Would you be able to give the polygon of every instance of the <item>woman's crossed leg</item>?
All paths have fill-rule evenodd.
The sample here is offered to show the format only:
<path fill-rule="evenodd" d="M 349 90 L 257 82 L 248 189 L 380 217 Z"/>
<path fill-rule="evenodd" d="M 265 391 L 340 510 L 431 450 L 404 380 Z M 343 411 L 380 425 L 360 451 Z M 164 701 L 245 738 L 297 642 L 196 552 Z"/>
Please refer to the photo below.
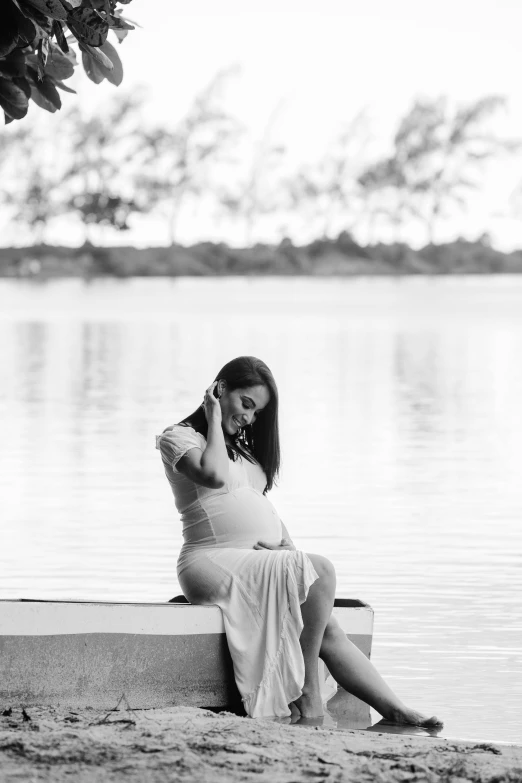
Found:
<path fill-rule="evenodd" d="M 317 663 L 319 656 L 324 661 L 328 669 L 339 685 L 375 709 L 386 719 L 394 722 L 429 727 L 440 726 L 441 722 L 435 716 L 427 717 L 405 706 L 386 683 L 370 661 L 346 636 L 332 614 L 336 582 L 334 567 L 327 559 L 319 555 L 310 554 L 309 557 L 319 577 L 310 588 L 307 598 L 301 607 L 304 626 L 300 639 L 305 665 L 305 680 L 302 694 L 295 702 L 303 717 L 317 717 L 323 714 Z"/>

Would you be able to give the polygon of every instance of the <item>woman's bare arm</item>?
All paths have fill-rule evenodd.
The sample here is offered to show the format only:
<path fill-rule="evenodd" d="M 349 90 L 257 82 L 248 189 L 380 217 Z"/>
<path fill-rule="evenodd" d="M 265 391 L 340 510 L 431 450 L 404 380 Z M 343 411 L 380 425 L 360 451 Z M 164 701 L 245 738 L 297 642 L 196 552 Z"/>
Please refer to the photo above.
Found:
<path fill-rule="evenodd" d="M 229 461 L 221 423 L 221 408 L 218 400 L 213 393 L 216 383 L 213 383 L 205 393 L 204 406 L 208 424 L 207 443 L 205 450 L 195 448 L 188 451 L 177 463 L 177 470 L 195 482 L 209 488 L 222 488 L 228 479 Z"/>

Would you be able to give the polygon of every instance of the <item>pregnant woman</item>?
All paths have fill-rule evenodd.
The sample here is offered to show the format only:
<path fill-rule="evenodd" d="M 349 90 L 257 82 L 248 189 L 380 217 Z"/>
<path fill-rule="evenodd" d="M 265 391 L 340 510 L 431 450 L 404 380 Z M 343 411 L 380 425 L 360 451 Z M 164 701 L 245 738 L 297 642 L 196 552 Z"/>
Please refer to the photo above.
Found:
<path fill-rule="evenodd" d="M 342 687 L 375 708 L 386 720 L 428 727 L 441 726 L 436 717 L 428 718 L 404 706 L 377 672 L 373 665 L 346 637 L 332 616 L 336 580 L 334 568 L 325 557 L 296 550 L 286 529 L 266 495 L 272 487 L 279 470 L 278 392 L 273 376 L 264 361 L 245 355 L 224 365 L 207 391 L 202 405 L 180 423 L 168 427 L 156 440 L 182 522 L 184 542 L 178 561 L 178 578 L 185 595 L 191 603 L 218 605 L 222 611 L 236 681 L 247 714 L 252 717 L 291 715 L 290 704 L 294 703 L 304 718 L 319 717 L 324 713 L 318 673 L 318 658 L 322 658 L 333 677 Z"/>

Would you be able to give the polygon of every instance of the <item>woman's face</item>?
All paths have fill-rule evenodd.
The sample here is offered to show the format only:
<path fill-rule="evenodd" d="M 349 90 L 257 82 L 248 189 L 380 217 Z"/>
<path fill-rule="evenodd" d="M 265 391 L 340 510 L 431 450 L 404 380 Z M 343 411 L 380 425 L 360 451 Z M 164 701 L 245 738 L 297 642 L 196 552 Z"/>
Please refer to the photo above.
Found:
<path fill-rule="evenodd" d="M 270 394 L 268 388 L 264 385 L 258 385 L 231 390 L 228 390 L 225 380 L 219 380 L 217 389 L 221 394 L 220 401 L 222 416 L 222 425 L 224 432 L 234 437 L 240 429 L 255 422 L 258 414 L 263 410 L 270 400 Z"/>

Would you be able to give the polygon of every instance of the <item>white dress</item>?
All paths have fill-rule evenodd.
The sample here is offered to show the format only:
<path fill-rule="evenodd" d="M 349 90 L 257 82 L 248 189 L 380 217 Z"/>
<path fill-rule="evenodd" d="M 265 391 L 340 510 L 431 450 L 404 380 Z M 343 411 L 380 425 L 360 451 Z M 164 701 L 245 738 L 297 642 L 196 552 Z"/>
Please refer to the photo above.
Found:
<path fill-rule="evenodd" d="M 206 438 L 189 426 L 175 425 L 157 437 L 156 441 L 183 525 L 184 542 L 178 561 L 178 579 L 185 595 L 192 604 L 217 604 L 222 610 L 227 640 L 233 663 L 235 678 L 247 714 L 252 717 L 276 716 L 283 717 L 291 714 L 289 704 L 301 695 L 304 679 L 304 663 L 299 639 L 303 626 L 300 605 L 306 598 L 310 587 L 318 577 L 308 556 L 301 551 L 252 549 L 258 541 L 280 542 L 282 535 L 281 521 L 274 507 L 263 493 L 267 478 L 261 466 L 240 457 L 234 462 L 230 460 L 227 484 L 219 489 L 204 488 L 177 471 L 176 464 L 183 455 L 192 448 L 206 449 Z"/>

